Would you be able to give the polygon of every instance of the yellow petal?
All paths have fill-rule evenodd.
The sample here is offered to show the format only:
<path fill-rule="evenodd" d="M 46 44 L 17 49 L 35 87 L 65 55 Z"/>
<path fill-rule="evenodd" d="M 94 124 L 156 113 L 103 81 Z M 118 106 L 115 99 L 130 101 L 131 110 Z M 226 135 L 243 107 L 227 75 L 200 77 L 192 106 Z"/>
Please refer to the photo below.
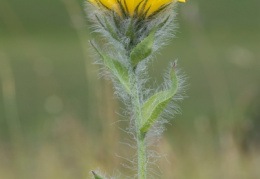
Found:
<path fill-rule="evenodd" d="M 148 10 L 146 9 L 150 8 L 148 14 L 148 15 L 151 14 L 157 10 L 162 6 L 168 3 L 173 2 L 179 1 L 182 2 L 186 2 L 186 0 L 148 0 L 146 6 L 145 10 Z M 98 1 L 110 9 L 115 11 L 120 14 L 119 6 L 117 0 L 86 0 L 92 3 L 97 5 L 96 1 Z M 140 2 L 144 3 L 144 1 L 142 0 L 125 0 L 125 2 L 124 4 L 124 0 L 121 0 L 124 5 L 125 10 L 127 8 L 130 14 L 133 15 L 134 12 L 136 8 L 140 3 Z"/>

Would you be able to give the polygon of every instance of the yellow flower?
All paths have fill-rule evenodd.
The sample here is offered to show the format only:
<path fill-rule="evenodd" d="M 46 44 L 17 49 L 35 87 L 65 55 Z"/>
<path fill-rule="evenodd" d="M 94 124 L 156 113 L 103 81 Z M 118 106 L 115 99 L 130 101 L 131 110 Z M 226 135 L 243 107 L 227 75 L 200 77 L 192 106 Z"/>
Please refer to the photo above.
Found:
<path fill-rule="evenodd" d="M 92 3 L 97 5 L 99 3 L 101 4 L 109 9 L 113 10 L 119 14 L 121 14 L 120 10 L 120 6 L 119 4 L 121 3 L 125 11 L 128 11 L 130 15 L 133 15 L 135 11 L 135 10 L 138 6 L 141 7 L 142 7 L 143 4 L 145 7 L 144 11 L 148 10 L 147 16 L 148 14 L 148 16 L 159 9 L 164 5 L 168 4 L 169 3 L 175 2 L 177 1 L 184 2 L 187 0 L 86 0 L 89 1 Z M 139 8 L 139 12 L 140 10 L 142 8 Z"/>

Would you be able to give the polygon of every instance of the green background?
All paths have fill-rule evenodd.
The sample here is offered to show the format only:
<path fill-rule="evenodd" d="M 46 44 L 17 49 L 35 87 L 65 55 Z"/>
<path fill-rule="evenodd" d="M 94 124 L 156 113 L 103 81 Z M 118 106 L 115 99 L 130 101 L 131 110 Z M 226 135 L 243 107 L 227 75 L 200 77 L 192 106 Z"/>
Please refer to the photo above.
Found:
<path fill-rule="evenodd" d="M 128 176 L 135 172 L 125 168 L 121 163 L 129 163 L 117 155 L 131 158 L 135 151 L 118 142 L 128 137 L 119 127 L 124 127 L 126 123 L 117 121 L 121 119 L 117 112 L 123 112 L 122 105 L 114 96 L 111 82 L 99 78 L 98 66 L 93 64 L 93 54 L 87 40 L 92 39 L 85 16 L 83 0 L 29 0 L 25 1 L 13 0 L 1 0 L 0 5 L 0 179 L 7 179 L 81 179 L 90 178 L 90 171 L 98 168 L 112 175 L 118 169 Z M 215 1 L 203 0 L 191 0 L 184 4 L 179 2 L 177 21 L 179 25 L 175 37 L 150 66 L 150 74 L 157 82 L 158 86 L 162 80 L 163 72 L 171 60 L 178 59 L 179 65 L 188 77 L 187 97 L 180 105 L 183 111 L 172 120 L 161 140 L 154 149 L 163 155 L 157 162 L 159 167 L 152 167 L 156 173 L 161 173 L 154 178 L 185 179 L 234 179 L 256 179 L 260 177 L 260 13 L 260 0 L 254 0 L 219 0 Z"/>

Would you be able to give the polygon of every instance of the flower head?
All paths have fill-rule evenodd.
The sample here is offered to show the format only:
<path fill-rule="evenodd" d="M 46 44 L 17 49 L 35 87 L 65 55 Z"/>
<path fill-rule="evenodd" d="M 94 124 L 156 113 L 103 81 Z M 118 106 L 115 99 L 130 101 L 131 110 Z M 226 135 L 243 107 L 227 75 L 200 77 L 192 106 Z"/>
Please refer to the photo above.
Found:
<path fill-rule="evenodd" d="M 141 50 L 144 47 L 150 47 L 145 51 L 140 51 L 144 57 L 148 57 L 151 53 L 156 51 L 163 46 L 168 39 L 173 36 L 173 32 L 176 27 L 174 23 L 175 14 L 176 14 L 173 8 L 178 1 L 183 2 L 187 0 L 87 0 L 87 14 L 93 25 L 94 32 L 98 33 L 107 40 L 109 46 L 115 47 L 120 55 L 126 55 L 127 57 L 132 54 L 133 61 L 132 64 L 136 65 L 136 59 L 139 60 L 139 55 L 133 55 L 135 47 L 139 46 Z M 106 46 L 106 43 L 101 44 Z M 140 45 L 141 42 L 144 43 Z"/>
<path fill-rule="evenodd" d="M 185 2 L 185 0 L 86 0 L 94 4 L 116 12 L 121 15 L 125 15 L 129 16 L 140 15 L 138 16 L 144 15 L 148 17 L 149 16 L 158 11 L 159 11 L 167 6 L 172 3 L 174 3 L 178 1 L 183 2 Z"/>

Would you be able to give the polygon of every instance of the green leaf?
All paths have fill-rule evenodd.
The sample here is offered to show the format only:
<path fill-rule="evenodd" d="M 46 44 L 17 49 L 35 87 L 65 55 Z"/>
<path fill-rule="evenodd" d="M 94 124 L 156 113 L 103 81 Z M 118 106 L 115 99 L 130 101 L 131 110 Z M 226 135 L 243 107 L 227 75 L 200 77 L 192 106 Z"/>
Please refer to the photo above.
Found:
<path fill-rule="evenodd" d="M 172 85 L 170 89 L 165 91 L 160 92 L 154 95 L 146 101 L 143 105 L 141 109 L 142 115 L 143 121 L 142 119 L 142 124 L 140 128 L 141 131 L 145 133 L 146 132 L 150 129 L 152 125 L 156 122 L 158 118 L 164 110 L 168 103 L 169 103 L 176 93 L 178 88 L 178 79 L 175 72 L 175 64 L 174 62 L 172 73 L 171 71 L 171 75 Z"/>
<path fill-rule="evenodd" d="M 104 178 L 100 176 L 93 171 L 92 170 L 92 174 L 93 174 L 95 179 L 104 179 Z"/>
<path fill-rule="evenodd" d="M 148 36 L 135 47 L 130 54 L 130 59 L 133 66 L 134 67 L 140 62 L 146 58 L 151 54 L 154 41 L 155 34 L 156 30 L 156 27 L 154 27 Z"/>
<path fill-rule="evenodd" d="M 106 18 L 105 17 L 105 22 L 107 31 L 108 31 L 113 38 L 118 41 L 119 41 L 118 35 L 116 33 L 111 25 L 111 23 L 110 25 Z"/>
<path fill-rule="evenodd" d="M 115 60 L 101 52 L 94 46 L 90 40 L 90 42 L 91 44 L 97 52 L 100 55 L 104 62 L 104 64 L 111 72 L 121 84 L 125 90 L 128 94 L 131 94 L 130 86 L 130 82 L 129 78 L 128 69 L 119 62 L 120 61 Z"/>
<path fill-rule="evenodd" d="M 168 16 L 162 23 L 158 24 L 157 29 L 160 29 L 164 27 L 166 23 L 170 20 L 170 16 Z"/>
<path fill-rule="evenodd" d="M 131 18 L 131 22 L 130 20 L 126 33 L 126 36 L 132 40 L 134 39 L 134 35 L 133 22 L 133 18 Z"/>

